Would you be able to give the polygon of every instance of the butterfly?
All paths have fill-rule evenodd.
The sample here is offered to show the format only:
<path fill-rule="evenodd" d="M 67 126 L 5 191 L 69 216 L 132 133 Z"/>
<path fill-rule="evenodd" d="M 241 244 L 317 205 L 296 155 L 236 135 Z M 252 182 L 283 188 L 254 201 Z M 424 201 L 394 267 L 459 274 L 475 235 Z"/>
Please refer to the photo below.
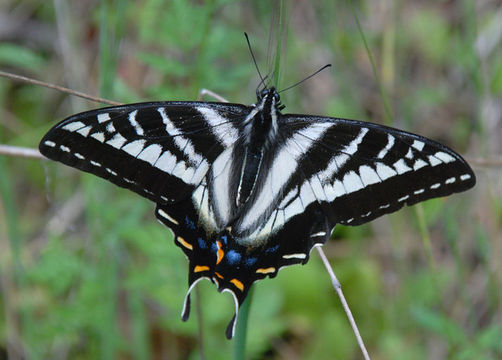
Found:
<path fill-rule="evenodd" d="M 313 115 L 284 114 L 278 91 L 273 87 L 265 87 L 257 93 L 257 102 L 250 106 L 232 103 L 177 101 L 139 103 L 98 109 L 71 116 L 53 127 L 40 142 L 39 151 L 49 158 L 108 180 L 117 185 L 131 190 L 154 202 L 156 218 L 172 230 L 175 243 L 189 259 L 188 287 L 181 319 L 188 320 L 190 310 L 190 293 L 200 280 L 207 279 L 213 282 L 219 290 L 231 293 L 235 303 L 235 314 L 226 328 L 226 338 L 233 338 L 238 311 L 253 283 L 266 277 L 275 277 L 280 269 L 286 266 L 307 263 L 312 247 L 326 243 L 335 224 L 359 225 L 418 202 L 467 190 L 475 185 L 476 180 L 473 171 L 461 156 L 442 144 L 418 135 L 373 123 Z"/>

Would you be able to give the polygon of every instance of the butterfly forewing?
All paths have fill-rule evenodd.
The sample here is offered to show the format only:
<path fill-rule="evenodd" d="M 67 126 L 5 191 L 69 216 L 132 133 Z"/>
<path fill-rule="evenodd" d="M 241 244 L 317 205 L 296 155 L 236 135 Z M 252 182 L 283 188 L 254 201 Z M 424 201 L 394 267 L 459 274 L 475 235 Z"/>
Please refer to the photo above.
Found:
<path fill-rule="evenodd" d="M 158 102 L 126 105 L 95 110 L 75 115 L 64 120 L 49 131 L 40 143 L 40 152 L 50 158 L 109 180 L 122 187 L 128 188 L 158 203 L 177 201 L 190 196 L 191 192 L 204 178 L 213 161 L 219 156 L 224 149 L 237 140 L 240 132 L 228 119 L 241 117 L 249 112 L 249 108 L 241 105 L 194 102 Z"/>
<path fill-rule="evenodd" d="M 285 126 L 295 130 L 288 131 L 297 135 L 301 130 L 306 138 L 319 135 L 315 131 L 311 134 L 307 131 L 311 124 L 326 124 L 327 128 L 322 137 L 306 150 L 302 142 L 294 142 L 292 152 L 300 151 L 303 155 L 299 160 L 297 169 L 284 190 L 285 198 L 298 193 L 299 201 L 289 205 L 297 208 L 292 213 L 301 212 L 310 205 L 321 207 L 328 216 L 332 227 L 337 223 L 356 225 L 364 223 L 384 214 L 396 211 L 404 205 L 410 205 L 428 199 L 466 190 L 475 184 L 475 176 L 469 166 L 458 154 L 441 144 L 417 135 L 379 125 L 350 120 L 296 115 L 285 115 Z"/>

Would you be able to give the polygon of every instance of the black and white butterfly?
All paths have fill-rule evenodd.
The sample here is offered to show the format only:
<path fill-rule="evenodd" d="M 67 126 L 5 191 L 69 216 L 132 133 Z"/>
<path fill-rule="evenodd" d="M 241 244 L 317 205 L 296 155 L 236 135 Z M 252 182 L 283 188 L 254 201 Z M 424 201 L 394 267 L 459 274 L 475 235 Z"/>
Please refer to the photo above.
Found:
<path fill-rule="evenodd" d="M 182 316 L 185 321 L 189 316 L 190 292 L 200 279 L 208 279 L 217 285 L 218 290 L 231 292 L 235 301 L 236 313 L 226 329 L 227 338 L 233 337 L 237 313 L 253 282 L 268 276 L 274 278 L 282 267 L 307 262 L 312 248 L 326 243 L 335 224 L 358 225 L 424 200 L 466 190 L 474 186 L 476 176 L 462 157 L 444 145 L 415 134 L 371 123 L 335 118 L 308 115 L 282 114 L 283 105 L 275 88 L 271 87 L 258 92 L 257 104 L 250 106 L 237 104 L 205 102 L 151 102 L 104 108 L 73 115 L 52 128 L 40 142 L 40 152 L 49 158 L 109 180 L 117 185 L 132 190 L 156 203 L 156 217 L 173 231 L 175 242 L 189 259 L 189 285 Z"/>

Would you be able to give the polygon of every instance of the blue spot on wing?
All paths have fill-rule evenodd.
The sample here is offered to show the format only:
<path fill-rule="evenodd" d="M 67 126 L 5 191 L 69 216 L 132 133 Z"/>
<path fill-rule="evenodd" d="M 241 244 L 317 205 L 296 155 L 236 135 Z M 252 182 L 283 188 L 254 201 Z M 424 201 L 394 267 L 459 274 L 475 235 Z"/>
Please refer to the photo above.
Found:
<path fill-rule="evenodd" d="M 187 216 L 185 216 L 185 219 L 186 225 L 189 229 L 194 230 L 196 229 L 195 223 Z"/>
<path fill-rule="evenodd" d="M 208 248 L 207 247 L 207 244 L 206 243 L 203 239 L 199 237 L 198 240 L 199 248 L 204 249 Z"/>
<path fill-rule="evenodd" d="M 237 263 L 240 262 L 241 258 L 241 254 L 233 250 L 231 250 L 226 253 L 226 258 L 228 262 L 228 263 L 232 265 Z"/>
<path fill-rule="evenodd" d="M 265 253 L 268 253 L 266 254 L 272 253 L 278 250 L 279 246 L 280 245 L 276 245 L 276 246 L 269 248 L 268 247 L 265 251 Z"/>
<path fill-rule="evenodd" d="M 257 261 L 257 258 L 247 258 L 245 261 L 245 265 L 251 267 L 249 266 L 253 266 Z"/>

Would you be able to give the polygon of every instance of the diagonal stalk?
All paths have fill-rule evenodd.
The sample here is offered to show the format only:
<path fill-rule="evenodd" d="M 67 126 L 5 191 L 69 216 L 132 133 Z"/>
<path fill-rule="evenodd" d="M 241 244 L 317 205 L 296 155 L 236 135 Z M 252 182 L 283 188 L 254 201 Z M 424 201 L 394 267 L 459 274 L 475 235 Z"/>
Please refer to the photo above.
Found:
<path fill-rule="evenodd" d="M 362 338 L 351 311 L 345 298 L 341 288 L 341 285 L 334 272 L 328 260 L 321 247 L 322 246 L 315 246 L 326 268 L 331 279 L 332 284 L 341 302 L 349 321 L 355 335 L 360 348 L 363 354 L 364 360 L 371 360 L 365 346 Z"/>

